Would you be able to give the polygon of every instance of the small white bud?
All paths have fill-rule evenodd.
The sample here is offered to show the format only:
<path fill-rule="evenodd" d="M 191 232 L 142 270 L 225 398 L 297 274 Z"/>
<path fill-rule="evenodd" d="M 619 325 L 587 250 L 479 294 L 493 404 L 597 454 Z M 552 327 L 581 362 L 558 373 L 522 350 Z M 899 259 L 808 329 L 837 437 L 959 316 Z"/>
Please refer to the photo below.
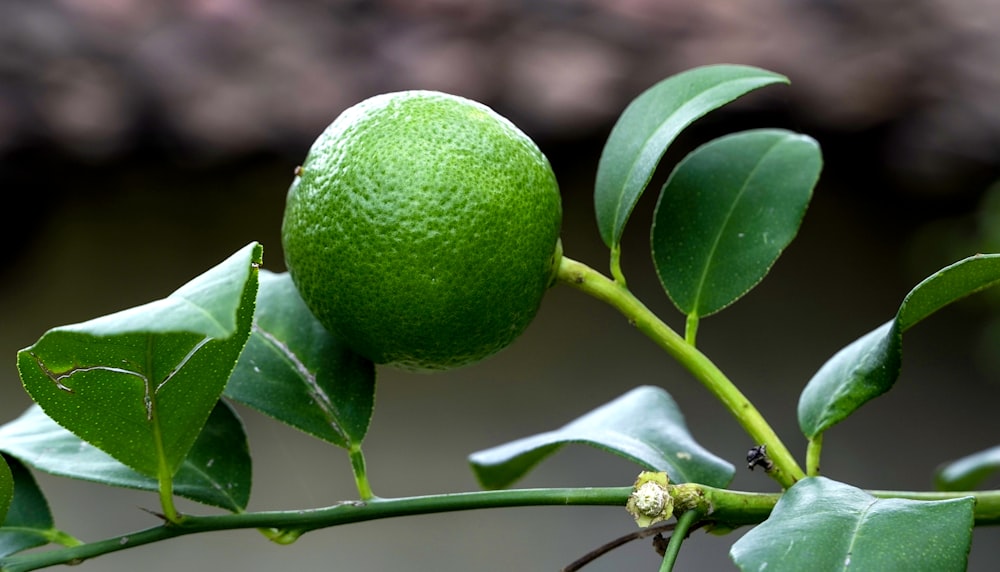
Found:
<path fill-rule="evenodd" d="M 626 506 L 627 511 L 633 516 L 640 527 L 646 527 L 671 517 L 673 512 L 673 500 L 669 493 L 667 475 L 662 472 L 651 472 L 643 471 L 639 476 L 634 486 L 633 491 L 628 500 Z"/>
<path fill-rule="evenodd" d="M 664 503 L 665 492 L 661 486 L 652 482 L 647 482 L 633 492 L 633 496 L 635 500 L 635 507 L 640 513 L 646 516 L 654 517 L 658 515 L 662 512 Z"/>

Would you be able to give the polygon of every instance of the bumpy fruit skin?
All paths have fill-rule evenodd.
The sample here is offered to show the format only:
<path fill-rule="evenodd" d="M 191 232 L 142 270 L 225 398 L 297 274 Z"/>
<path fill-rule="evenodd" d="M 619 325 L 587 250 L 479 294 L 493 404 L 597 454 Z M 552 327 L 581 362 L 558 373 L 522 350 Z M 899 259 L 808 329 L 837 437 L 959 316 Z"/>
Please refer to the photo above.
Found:
<path fill-rule="evenodd" d="M 436 92 L 412 91 L 375 96 L 345 111 L 318 137 L 289 190 L 282 232 L 286 264 L 301 295 L 321 323 L 370 360 L 412 370 L 442 370 L 473 363 L 509 345 L 532 321 L 558 264 L 561 205 L 557 181 L 545 156 L 523 132 L 487 107 L 464 98 Z"/>

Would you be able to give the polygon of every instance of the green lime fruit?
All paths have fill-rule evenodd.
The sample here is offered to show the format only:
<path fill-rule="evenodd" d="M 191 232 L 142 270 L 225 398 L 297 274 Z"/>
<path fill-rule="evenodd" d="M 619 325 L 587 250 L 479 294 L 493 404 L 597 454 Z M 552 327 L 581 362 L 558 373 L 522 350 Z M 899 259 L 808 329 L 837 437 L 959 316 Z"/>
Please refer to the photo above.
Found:
<path fill-rule="evenodd" d="M 429 91 L 407 91 L 375 96 L 344 111 L 315 141 L 289 190 L 282 230 L 285 263 L 304 301 L 322 324 L 371 361 L 412 370 L 445 370 L 476 362 L 508 346 L 532 321 L 558 266 L 561 250 L 558 244 L 562 211 L 558 186 L 549 162 L 532 140 L 509 121 L 482 104 L 453 95 Z"/>

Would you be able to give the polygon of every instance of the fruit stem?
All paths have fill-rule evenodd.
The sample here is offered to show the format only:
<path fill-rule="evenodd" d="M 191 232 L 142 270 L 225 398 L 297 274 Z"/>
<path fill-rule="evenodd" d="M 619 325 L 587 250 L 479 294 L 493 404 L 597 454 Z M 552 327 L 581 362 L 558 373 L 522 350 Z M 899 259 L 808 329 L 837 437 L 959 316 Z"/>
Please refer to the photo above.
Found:
<path fill-rule="evenodd" d="M 634 325 L 687 369 L 730 411 L 756 444 L 765 444 L 775 467 L 767 473 L 786 489 L 805 476 L 790 452 L 760 413 L 752 404 L 712 361 L 668 326 L 653 313 L 626 288 L 586 265 L 563 255 L 558 272 L 558 279 L 570 286 L 607 303 L 618 310 Z"/>

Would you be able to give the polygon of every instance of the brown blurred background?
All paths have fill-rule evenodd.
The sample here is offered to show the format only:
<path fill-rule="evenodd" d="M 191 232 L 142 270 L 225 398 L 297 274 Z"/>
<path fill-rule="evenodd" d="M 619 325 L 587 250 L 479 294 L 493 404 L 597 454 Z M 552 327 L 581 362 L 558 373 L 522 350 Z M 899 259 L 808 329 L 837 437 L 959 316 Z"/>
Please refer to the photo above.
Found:
<path fill-rule="evenodd" d="M 659 79 L 696 65 L 727 62 L 757 65 L 789 76 L 793 85 L 766 88 L 697 123 L 666 157 L 667 164 L 710 137 L 745 128 L 774 125 L 808 133 L 822 142 L 827 166 L 801 233 L 763 284 L 732 308 L 703 322 L 699 344 L 736 380 L 800 457 L 806 446 L 794 420 L 798 391 L 834 351 L 892 316 L 906 292 L 929 272 L 976 251 L 1000 250 L 1000 192 L 989 193 L 1000 171 L 1000 5 L 988 0 L 617 0 L 405 0 L 320 2 L 245 0 L 3 0 L 0 4 L 0 179 L 5 199 L 2 231 L 7 259 L 0 272 L 0 349 L 9 359 L 0 373 L 0 417 L 10 420 L 30 403 L 17 379 L 13 355 L 52 326 L 79 321 L 163 296 L 252 239 L 265 244 L 265 267 L 281 271 L 280 223 L 286 187 L 314 137 L 344 108 L 376 92 L 414 88 L 439 89 L 481 100 L 510 118 L 538 141 L 552 161 L 564 193 L 566 254 L 604 270 L 608 255 L 596 232 L 591 195 L 597 157 L 614 119 L 630 99 Z M 375 493 L 390 496 L 475 489 L 465 458 L 470 452 L 560 425 L 640 384 L 661 384 L 678 400 L 697 439 L 738 466 L 752 442 L 698 385 L 608 308 L 565 287 L 556 287 L 525 337 L 485 363 L 447 374 L 423 376 L 381 370 L 376 411 L 366 448 Z M 311 533 L 291 547 L 277 547 L 248 531 L 190 537 L 107 556 L 84 565 L 90 571 L 174 570 L 553 570 L 633 527 L 624 511 L 607 508 L 532 508 L 383 521 Z M 823 466 L 826 475 L 865 487 L 926 489 L 937 464 L 1000 442 L 995 404 L 1000 396 L 998 297 L 982 294 L 908 332 L 903 376 L 895 389 L 828 433 Z M 321 506 L 355 495 L 346 455 L 246 411 L 256 469 L 251 510 Z M 156 497 L 39 475 L 60 527 L 89 541 L 156 523 L 137 507 L 155 507 Z M 567 448 L 524 480 L 524 486 L 625 485 L 634 480 L 635 466 L 586 448 Z M 653 197 L 645 197 L 626 232 L 623 262 L 633 290 L 673 325 L 684 327 L 656 282 L 649 259 L 647 234 Z M 682 552 L 680 570 L 729 570 L 728 547 L 737 535 L 719 538 L 696 533 Z M 643 540 L 593 564 L 590 570 L 655 570 L 658 558 Z M 997 530 L 978 530 L 969 568 L 991 571 L 1000 555 Z M 763 474 L 738 471 L 735 488 L 774 490 Z"/>

